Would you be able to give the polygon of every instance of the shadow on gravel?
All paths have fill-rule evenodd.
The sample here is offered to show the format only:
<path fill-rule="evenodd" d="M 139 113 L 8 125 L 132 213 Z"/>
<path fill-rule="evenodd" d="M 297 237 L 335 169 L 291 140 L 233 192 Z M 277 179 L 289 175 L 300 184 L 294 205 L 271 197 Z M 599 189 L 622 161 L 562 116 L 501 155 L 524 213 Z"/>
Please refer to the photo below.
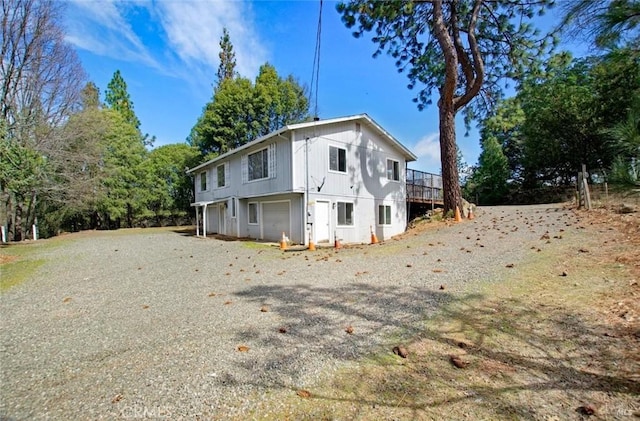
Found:
<path fill-rule="evenodd" d="M 328 384 L 319 385 L 301 407 L 294 408 L 294 416 L 365 418 L 376 416 L 398 416 L 412 419 L 449 414 L 455 419 L 466 417 L 536 419 L 558 416 L 562 420 L 590 409 L 580 405 L 590 404 L 595 408 L 605 407 L 614 416 L 634 413 L 633 401 L 640 393 L 638 370 L 638 338 L 629 332 L 619 331 L 572 313 L 563 308 L 514 299 L 493 301 L 477 295 L 469 295 L 458 299 L 445 292 L 415 288 L 407 290 L 358 283 L 336 288 L 323 288 L 300 284 L 292 286 L 257 286 L 236 294 L 258 304 L 268 304 L 281 320 L 286 333 L 268 332 L 252 329 L 237 333 L 239 341 L 251 341 L 257 348 L 263 343 L 280 350 L 257 366 L 255 360 L 245 366 L 256 373 L 254 385 L 265 389 L 280 388 L 294 392 L 301 372 L 316 359 L 359 362 L 344 369 Z M 392 354 L 392 346 L 407 345 L 410 357 L 403 359 Z M 459 369 L 452 364 L 451 356 L 459 357 L 464 367 Z M 344 330 L 350 326 L 354 329 L 351 335 Z M 439 314 L 429 318 L 437 308 Z"/>
<path fill-rule="evenodd" d="M 196 233 L 196 231 L 194 227 L 177 227 L 170 230 L 173 232 L 179 234 L 183 236 L 191 237 L 195 237 Z"/>

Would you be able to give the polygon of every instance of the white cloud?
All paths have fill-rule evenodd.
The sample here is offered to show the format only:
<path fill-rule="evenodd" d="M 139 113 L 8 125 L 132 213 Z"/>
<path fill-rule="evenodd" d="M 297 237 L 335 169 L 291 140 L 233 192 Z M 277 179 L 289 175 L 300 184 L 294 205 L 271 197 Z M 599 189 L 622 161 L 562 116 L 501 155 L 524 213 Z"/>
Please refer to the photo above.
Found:
<path fill-rule="evenodd" d="M 236 69 L 240 75 L 250 77 L 255 76 L 260 65 L 265 61 L 266 53 L 260 42 L 258 36 L 252 28 L 253 14 L 249 3 L 242 2 L 220 1 L 207 2 L 201 1 L 176 2 L 171 1 L 155 2 L 157 15 L 166 33 L 168 46 L 179 57 L 180 61 L 193 68 L 209 73 L 209 83 L 214 82 L 211 80 L 219 64 L 219 42 L 224 26 L 228 29 L 236 57 Z"/>
<path fill-rule="evenodd" d="M 99 1 L 68 0 L 71 10 L 71 18 L 69 19 L 67 41 L 78 48 L 86 50 L 98 55 L 130 61 L 140 62 L 150 67 L 159 68 L 159 64 L 151 55 L 148 50 L 135 32 L 131 24 L 125 18 L 123 10 L 119 5 L 124 5 L 128 3 L 117 3 L 113 0 Z"/>
<path fill-rule="evenodd" d="M 236 69 L 240 75 L 252 78 L 257 74 L 260 65 L 266 61 L 267 53 L 254 29 L 254 18 L 250 3 L 231 1 L 176 1 L 170 0 L 121 2 L 114 0 L 95 1 L 79 0 L 68 0 L 70 9 L 67 40 L 78 48 L 103 56 L 143 64 L 169 75 L 187 80 L 201 86 L 212 86 L 219 62 L 219 42 L 223 27 L 228 28 L 236 56 Z M 152 35 L 158 39 L 147 39 Z M 163 49 L 156 46 L 163 43 Z"/>
<path fill-rule="evenodd" d="M 431 172 L 440 167 L 441 160 L 440 159 L 440 155 L 439 132 L 431 133 L 424 136 L 413 146 L 413 151 L 418 157 L 418 165 L 422 168 L 431 168 Z"/>

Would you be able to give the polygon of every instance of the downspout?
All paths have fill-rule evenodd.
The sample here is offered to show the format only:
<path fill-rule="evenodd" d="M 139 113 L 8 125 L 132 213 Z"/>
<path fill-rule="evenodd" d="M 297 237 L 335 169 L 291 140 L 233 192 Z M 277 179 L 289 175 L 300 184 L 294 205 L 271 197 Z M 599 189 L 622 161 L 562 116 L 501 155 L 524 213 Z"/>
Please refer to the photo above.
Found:
<path fill-rule="evenodd" d="M 309 139 L 308 135 L 305 139 L 305 197 L 304 214 L 303 218 L 304 222 L 305 236 L 305 245 L 309 246 L 310 237 L 308 236 L 312 235 L 311 231 L 313 227 L 309 225 L 308 216 L 309 218 L 309 154 L 308 147 Z M 314 243 L 316 241 L 314 238 Z"/>

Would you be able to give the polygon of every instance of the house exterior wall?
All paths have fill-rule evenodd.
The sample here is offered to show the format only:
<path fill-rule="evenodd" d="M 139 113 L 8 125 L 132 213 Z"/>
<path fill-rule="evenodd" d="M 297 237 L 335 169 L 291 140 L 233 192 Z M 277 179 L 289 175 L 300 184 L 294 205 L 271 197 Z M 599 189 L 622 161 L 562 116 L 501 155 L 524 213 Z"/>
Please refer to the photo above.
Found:
<path fill-rule="evenodd" d="M 278 238 L 268 238 L 264 237 L 265 229 L 263 222 L 265 219 L 267 210 L 264 204 L 280 203 L 284 202 L 288 203 L 290 219 L 288 225 L 282 229 L 287 237 L 294 243 L 303 244 L 305 239 L 303 229 L 303 195 L 298 192 L 293 194 L 288 194 L 265 196 L 241 199 L 239 201 L 239 209 L 238 220 L 240 228 L 239 236 L 253 239 L 275 241 L 279 241 L 281 237 L 278 230 Z M 258 211 L 258 224 L 253 224 L 249 223 L 249 204 L 256 204 Z"/>
<path fill-rule="evenodd" d="M 242 198 L 291 191 L 292 175 L 291 147 L 289 139 L 283 136 L 274 138 L 261 144 L 232 155 L 223 160 L 215 162 L 195 173 L 195 196 L 196 202 L 216 201 L 234 197 Z M 275 145 L 275 173 L 273 177 L 254 181 L 243 181 L 243 157 L 269 147 L 271 145 Z M 217 168 L 222 165 L 229 165 L 225 178 L 226 184 L 223 188 L 217 186 Z M 204 171 L 207 175 L 208 184 L 206 190 L 200 190 L 200 175 Z"/>
<path fill-rule="evenodd" d="M 350 121 L 333 125 L 313 127 L 295 131 L 293 145 L 296 187 L 305 188 L 304 183 L 307 178 L 304 162 L 308 162 L 309 195 L 308 199 L 310 228 L 315 232 L 316 202 L 330 202 L 330 241 L 335 241 L 336 236 L 345 243 L 365 243 L 370 241 L 372 228 L 381 241 L 406 230 L 406 185 L 405 174 L 406 160 L 401 152 L 385 141 L 367 124 Z M 344 149 L 346 163 L 344 172 L 331 170 L 330 165 L 330 147 Z M 338 203 L 353 203 L 353 225 L 340 225 L 338 218 Z M 391 217 L 388 224 L 379 225 L 378 214 L 380 205 L 391 207 Z M 387 179 L 387 160 L 396 161 L 398 180 Z"/>
<path fill-rule="evenodd" d="M 194 172 L 196 202 L 207 203 L 207 232 L 274 241 L 281 238 L 273 238 L 275 227 L 280 228 L 282 221 L 275 212 L 285 213 L 288 204 L 289 224 L 281 228 L 294 243 L 308 244 L 309 236 L 316 237 L 320 234 L 331 243 L 337 238 L 346 243 L 365 243 L 370 241 L 372 229 L 381 241 L 406 230 L 406 157 L 409 152 L 403 150 L 364 118 L 326 123 L 296 125 L 214 162 Z M 247 155 L 266 149 L 269 156 L 269 177 L 260 180 L 247 181 Z M 258 213 L 258 222 L 249 223 L 249 210 L 252 206 Z M 221 165 L 226 185 L 218 187 L 218 169 Z M 201 189 L 201 173 L 206 173 L 207 181 L 206 189 Z M 388 178 L 388 160 L 396 170 Z M 383 221 L 378 220 L 382 210 Z M 232 211 L 235 202 L 235 216 Z"/>

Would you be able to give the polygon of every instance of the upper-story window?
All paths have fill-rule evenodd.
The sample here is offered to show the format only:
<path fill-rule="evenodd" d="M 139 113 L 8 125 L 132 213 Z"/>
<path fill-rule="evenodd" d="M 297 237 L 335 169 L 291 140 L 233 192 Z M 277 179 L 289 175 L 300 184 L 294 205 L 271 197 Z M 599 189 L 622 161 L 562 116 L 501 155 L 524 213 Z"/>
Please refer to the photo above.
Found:
<path fill-rule="evenodd" d="M 266 148 L 256 152 L 248 155 L 248 169 L 249 181 L 251 181 L 266 178 L 268 177 L 268 152 Z"/>
<path fill-rule="evenodd" d="M 342 172 L 346 173 L 346 149 L 330 146 L 329 149 L 329 169 L 332 171 Z"/>
<path fill-rule="evenodd" d="M 219 188 L 227 186 L 227 181 L 228 163 L 225 163 L 220 165 L 216 167 L 217 177 L 217 187 Z"/>
<path fill-rule="evenodd" d="M 266 148 L 260 150 L 249 154 L 242 157 L 242 174 L 243 182 L 247 182 L 276 177 L 276 146 L 274 142 Z"/>
<path fill-rule="evenodd" d="M 199 174 L 200 184 L 200 191 L 206 191 L 208 187 L 207 184 L 207 173 L 208 172 L 204 171 Z"/>
<path fill-rule="evenodd" d="M 395 181 L 399 181 L 400 179 L 400 172 L 399 161 L 388 159 L 387 160 L 387 179 Z"/>

